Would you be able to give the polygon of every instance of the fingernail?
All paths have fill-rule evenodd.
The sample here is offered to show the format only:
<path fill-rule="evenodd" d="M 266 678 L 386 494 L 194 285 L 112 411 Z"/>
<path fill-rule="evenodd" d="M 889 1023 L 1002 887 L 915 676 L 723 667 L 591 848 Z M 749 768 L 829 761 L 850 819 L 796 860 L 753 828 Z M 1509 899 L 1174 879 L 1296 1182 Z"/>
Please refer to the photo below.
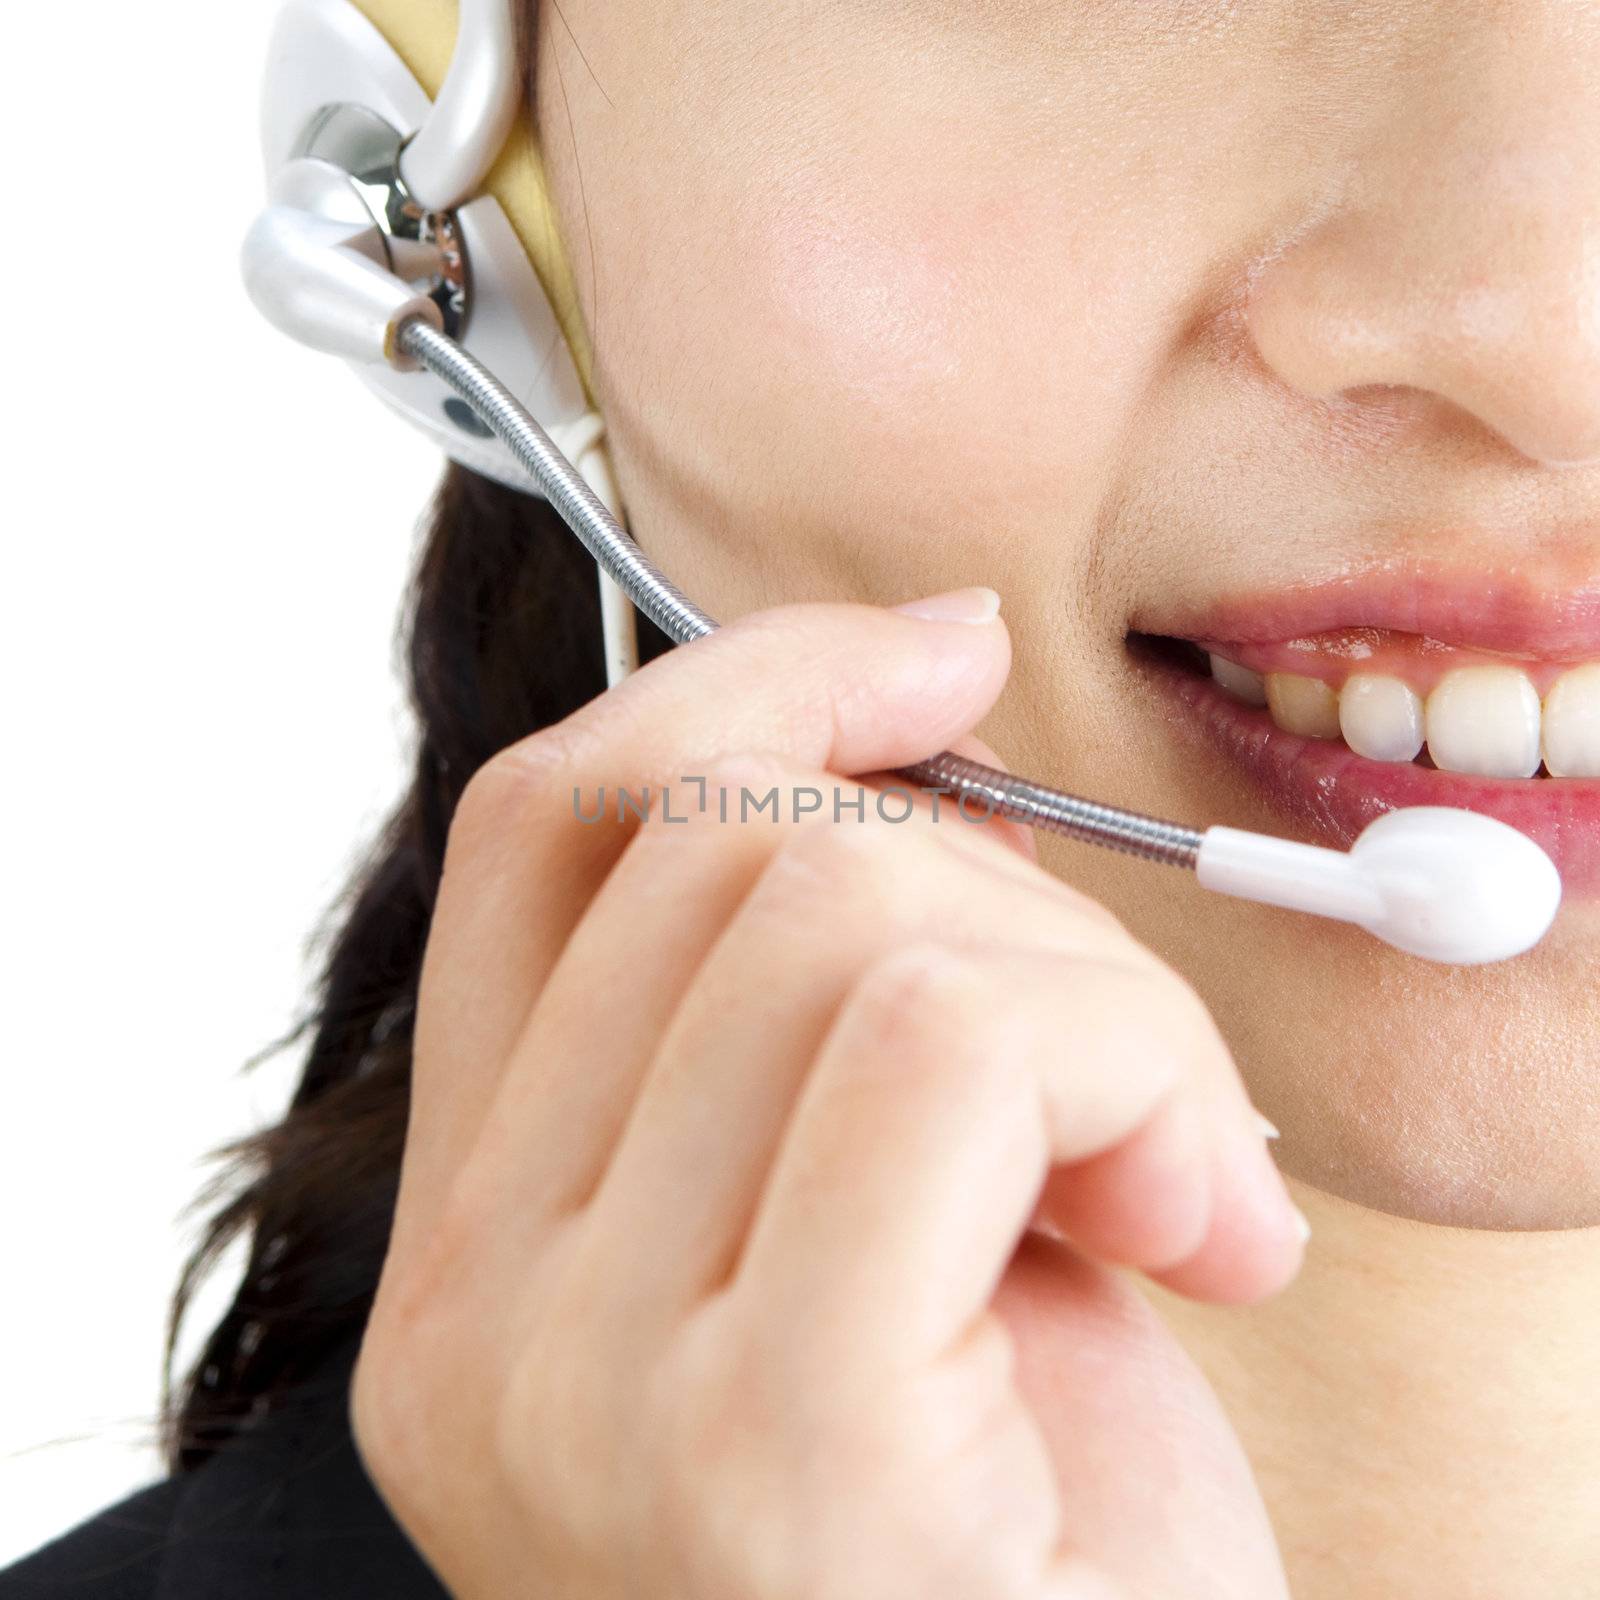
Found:
<path fill-rule="evenodd" d="M 1281 1137 L 1280 1130 L 1258 1110 L 1254 1113 L 1258 1124 L 1264 1137 L 1269 1141 Z"/>
<path fill-rule="evenodd" d="M 994 619 L 999 614 L 1000 594 L 985 586 L 972 586 L 905 603 L 892 608 L 897 612 L 924 620 L 984 623 Z"/>
<path fill-rule="evenodd" d="M 1311 1235 L 1311 1227 L 1308 1220 L 1300 1209 L 1296 1207 L 1291 1207 L 1296 1224 L 1298 1235 L 1302 1244 L 1308 1241 Z"/>

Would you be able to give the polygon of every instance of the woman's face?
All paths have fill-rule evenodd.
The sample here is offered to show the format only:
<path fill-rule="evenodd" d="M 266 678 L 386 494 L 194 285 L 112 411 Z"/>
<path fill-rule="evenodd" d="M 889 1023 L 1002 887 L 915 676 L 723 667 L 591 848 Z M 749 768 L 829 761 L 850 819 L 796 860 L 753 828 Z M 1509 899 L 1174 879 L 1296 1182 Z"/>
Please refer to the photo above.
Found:
<path fill-rule="evenodd" d="M 1569 899 L 1555 933 L 1534 954 L 1496 968 L 1442 969 L 1390 952 L 1358 930 L 1206 894 L 1179 874 L 1050 839 L 1040 859 L 1106 904 L 1194 984 L 1223 1028 L 1256 1101 L 1284 1128 L 1280 1159 L 1291 1174 L 1374 1208 L 1468 1226 L 1538 1229 L 1600 1222 L 1599 782 L 1445 774 L 1406 759 L 1416 700 L 1465 667 L 1435 703 L 1439 764 L 1525 770 L 1530 697 L 1600 651 L 1600 8 L 1575 0 L 564 0 L 542 10 L 538 121 L 589 328 L 621 486 L 640 542 L 715 616 L 796 600 L 849 597 L 884 602 L 980 581 L 1000 590 L 1016 653 L 1011 685 L 980 731 L 1013 771 L 1194 826 L 1221 822 L 1339 843 L 1390 803 L 1487 804 L 1562 851 Z M 1278 680 L 1267 712 L 1210 683 L 1199 651 L 1145 654 L 1135 634 L 1193 641 Z M 1578 677 L 1561 692 L 1563 750 L 1597 737 L 1600 690 Z M 1338 736 L 1332 692 L 1343 691 L 1351 737 L 1391 759 L 1358 758 Z"/>

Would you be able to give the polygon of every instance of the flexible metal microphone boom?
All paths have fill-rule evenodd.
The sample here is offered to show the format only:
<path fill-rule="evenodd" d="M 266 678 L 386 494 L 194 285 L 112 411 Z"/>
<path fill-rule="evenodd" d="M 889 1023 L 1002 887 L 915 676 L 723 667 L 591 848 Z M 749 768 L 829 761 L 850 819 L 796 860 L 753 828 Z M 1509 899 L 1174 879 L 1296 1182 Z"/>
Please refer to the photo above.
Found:
<path fill-rule="evenodd" d="M 1456 808 L 1422 807 L 1393 811 L 1369 825 L 1349 854 L 1225 827 L 1199 831 L 1060 792 L 945 751 L 897 773 L 919 788 L 982 800 L 985 812 L 1157 863 L 1192 869 L 1206 888 L 1354 923 L 1398 948 L 1437 961 L 1468 965 L 1504 959 L 1530 949 L 1550 928 L 1561 898 L 1560 877 L 1548 856 L 1529 838 L 1495 819 Z M 394 324 L 396 349 L 437 376 L 502 440 L 586 549 L 637 608 L 678 644 L 689 643 L 718 626 L 657 569 L 525 408 L 486 368 L 422 314 Z"/>

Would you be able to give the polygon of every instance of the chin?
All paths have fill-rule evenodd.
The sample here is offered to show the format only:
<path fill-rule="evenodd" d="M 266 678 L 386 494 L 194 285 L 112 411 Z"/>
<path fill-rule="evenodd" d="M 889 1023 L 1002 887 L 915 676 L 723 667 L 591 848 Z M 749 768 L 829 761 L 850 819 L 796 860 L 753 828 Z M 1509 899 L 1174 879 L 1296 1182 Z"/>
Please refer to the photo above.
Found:
<path fill-rule="evenodd" d="M 1576 926 L 1577 912 L 1540 948 L 1506 963 L 1469 969 L 1435 965 L 1390 950 L 1353 928 L 1201 894 L 1157 914 L 1142 936 L 1194 984 L 1219 1024 L 1254 1100 L 1283 1132 L 1274 1154 L 1288 1177 L 1375 1211 L 1422 1223 L 1481 1230 L 1555 1230 L 1600 1225 L 1600 1003 L 1593 980 L 1593 930 Z"/>

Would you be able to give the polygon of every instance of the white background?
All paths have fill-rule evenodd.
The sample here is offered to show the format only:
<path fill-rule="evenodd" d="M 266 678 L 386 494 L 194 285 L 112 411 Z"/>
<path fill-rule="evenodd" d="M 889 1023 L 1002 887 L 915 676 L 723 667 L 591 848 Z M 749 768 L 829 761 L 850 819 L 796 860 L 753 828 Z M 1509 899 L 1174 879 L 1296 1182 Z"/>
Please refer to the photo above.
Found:
<path fill-rule="evenodd" d="M 8 190 L 0 577 L 0 680 L 4 712 L 3 1044 L 0 1053 L 0 1565 L 161 1473 L 152 1438 L 166 1305 L 197 1220 L 181 1214 L 208 1174 L 207 1150 L 274 1115 L 290 1088 L 292 1058 L 246 1074 L 242 1064 L 292 1022 L 306 986 L 305 940 L 398 789 L 408 737 L 391 638 L 420 516 L 442 464 L 430 444 L 391 418 L 340 363 L 295 347 L 259 320 L 238 286 L 236 250 L 262 196 L 254 116 L 272 0 L 165 0 L 157 6 L 78 0 L 11 7 L 0 128 Z"/>

